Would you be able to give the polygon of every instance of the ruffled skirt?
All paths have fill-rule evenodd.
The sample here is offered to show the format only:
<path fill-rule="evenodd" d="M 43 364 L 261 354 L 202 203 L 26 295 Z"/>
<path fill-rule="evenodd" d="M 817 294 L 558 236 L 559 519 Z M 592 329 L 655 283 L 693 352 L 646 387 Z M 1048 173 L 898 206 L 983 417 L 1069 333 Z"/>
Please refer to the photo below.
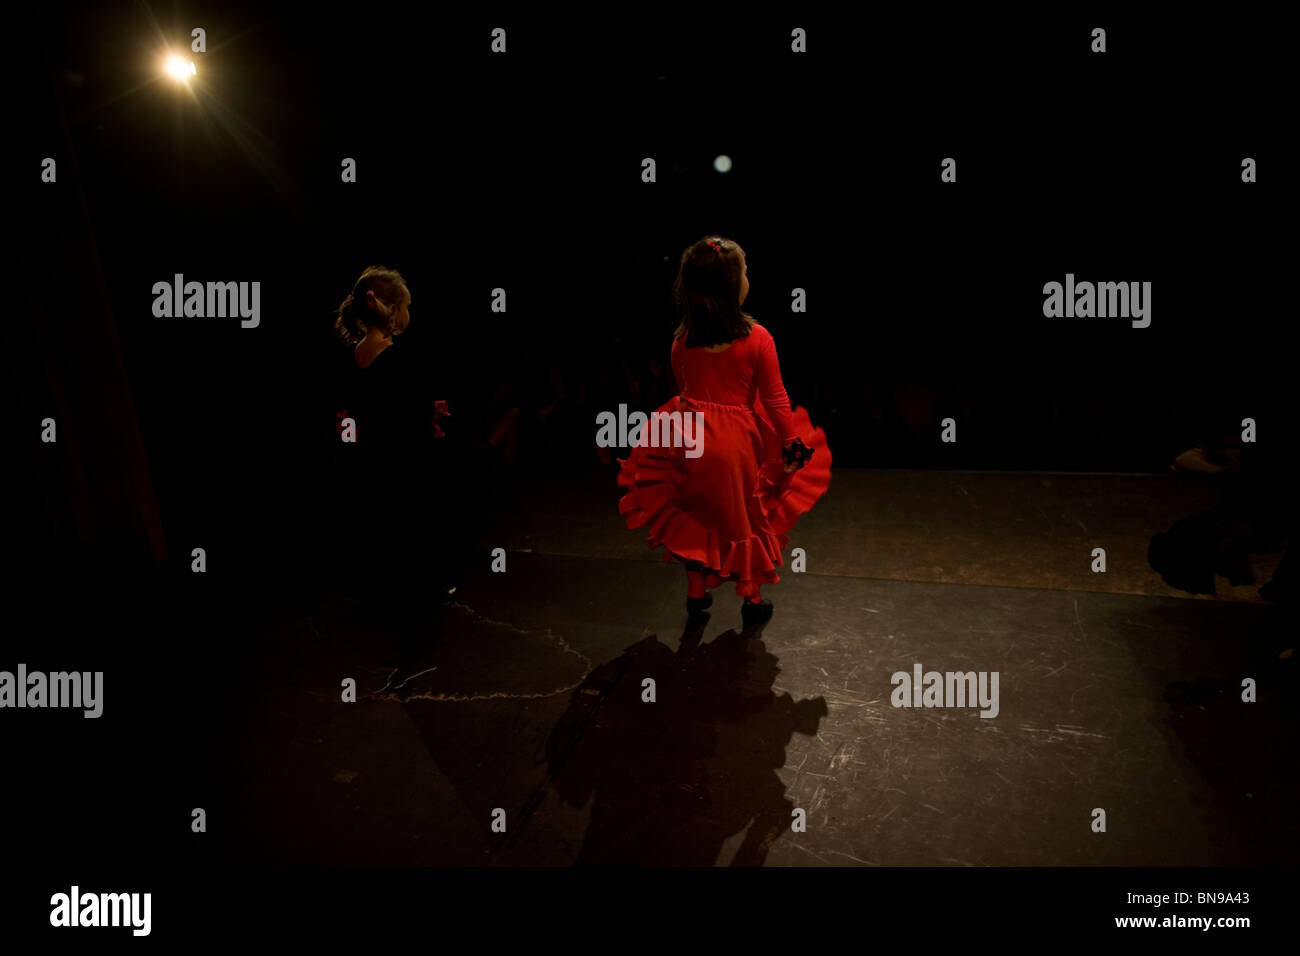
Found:
<path fill-rule="evenodd" d="M 805 408 L 791 408 L 797 434 L 814 453 L 803 468 L 786 474 L 780 441 L 763 406 L 718 404 L 678 395 L 655 411 L 660 415 L 682 414 L 677 418 L 665 418 L 668 428 L 649 424 L 620 466 L 618 483 L 627 489 L 618 506 L 629 529 L 647 528 L 649 548 L 665 547 L 664 561 L 678 560 L 705 574 L 707 587 L 716 587 L 724 581 L 735 581 L 738 595 L 751 596 L 763 585 L 780 581 L 776 571 L 794 525 L 828 489 L 831 475 L 831 454 L 822 429 L 813 427 Z M 686 425 L 685 415 L 700 414 Z"/>

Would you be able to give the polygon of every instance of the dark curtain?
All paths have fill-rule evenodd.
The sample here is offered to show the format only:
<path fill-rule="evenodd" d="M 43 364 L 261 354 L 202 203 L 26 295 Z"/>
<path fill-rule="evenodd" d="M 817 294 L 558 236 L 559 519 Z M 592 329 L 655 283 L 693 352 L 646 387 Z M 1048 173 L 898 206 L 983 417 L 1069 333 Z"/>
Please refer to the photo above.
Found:
<path fill-rule="evenodd" d="M 20 258 L 15 278 L 22 290 L 15 300 L 26 305 L 26 315 L 13 325 L 10 360 L 22 383 L 20 436 L 22 481 L 17 505 L 20 526 L 26 529 L 34 566 L 91 564 L 115 575 L 164 563 L 167 555 L 164 533 L 108 296 L 96 241 L 56 75 L 42 97 L 40 88 L 27 91 L 37 109 L 58 120 L 35 125 L 43 133 L 38 154 L 56 159 L 57 183 L 41 182 L 38 162 L 30 151 L 22 151 L 26 164 L 21 193 L 25 201 L 17 223 Z M 56 421 L 57 443 L 40 441 L 45 417 Z"/>

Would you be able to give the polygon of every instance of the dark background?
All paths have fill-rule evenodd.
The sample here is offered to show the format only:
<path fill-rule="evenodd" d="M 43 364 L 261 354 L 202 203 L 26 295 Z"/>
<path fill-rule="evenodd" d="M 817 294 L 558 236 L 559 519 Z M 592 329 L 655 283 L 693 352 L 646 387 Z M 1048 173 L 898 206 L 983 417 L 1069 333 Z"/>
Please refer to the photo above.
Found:
<path fill-rule="evenodd" d="M 1053 18 L 932 12 L 909 19 L 791 15 L 811 36 L 808 57 L 788 55 L 788 24 L 741 14 L 670 21 L 677 8 L 597 17 L 469 17 L 430 8 L 289 9 L 237 4 L 185 7 L 117 3 L 40 8 L 18 15 L 9 105 L 16 268 L 10 361 L 19 385 L 18 565 L 10 605 L 28 611 L 1 666 L 111 668 L 105 712 L 138 728 L 141 749 L 122 748 L 121 722 L 15 711 L 3 718 L 23 735 L 13 761 L 43 797 L 29 839 L 123 852 L 171 847 L 189 821 L 166 816 L 213 782 L 261 616 L 331 587 L 331 533 L 357 503 L 333 481 L 332 313 L 364 267 L 379 262 L 404 272 L 413 296 L 411 332 L 403 338 L 451 405 L 475 492 L 463 506 L 488 518 L 532 482 L 601 466 L 592 449 L 596 413 L 626 402 L 648 410 L 675 391 L 663 377 L 674 320 L 668 292 L 683 248 L 714 231 L 746 248 L 752 289 L 745 308 L 775 334 L 789 396 L 825 428 L 838 466 L 1162 472 L 1177 454 L 1249 416 L 1270 441 L 1287 429 L 1280 400 L 1294 364 L 1283 252 L 1281 28 L 1255 12 L 1234 22 L 1141 23 L 1099 11 Z M 261 327 L 243 330 L 238 319 L 154 319 L 152 285 L 178 273 L 197 281 L 261 281 Z M 1079 280 L 1152 282 L 1153 321 L 1044 319 L 1042 286 L 1070 272 Z M 182 44 L 194 25 L 207 29 L 208 54 L 196 54 L 198 99 L 155 73 L 161 36 Z M 506 408 L 524 410 L 519 454 L 508 461 L 482 440 Z M 75 762 L 53 758 L 37 731 L 67 719 L 89 738 Z M 63 830 L 90 794 L 121 827 Z M 59 418 L 59 452 L 28 439 L 46 414 Z M 207 547 L 209 574 L 188 575 L 189 549 Z M 507 26 L 509 54 L 490 55 L 489 30 Z M 959 443 L 939 444 L 938 421 L 957 418 Z M 39 159 L 58 159 L 58 185 L 39 182 Z M 807 289 L 809 312 L 789 313 L 789 289 Z M 1108 28 L 1108 53 L 1088 52 L 1095 25 Z M 342 157 L 357 159 L 359 183 L 339 182 Z M 957 158 L 958 183 L 940 183 L 939 162 Z M 640 182 L 642 157 L 657 159 L 658 184 Z M 1240 181 L 1244 156 L 1258 160 L 1260 183 Z M 506 288 L 509 312 L 490 312 L 490 291 Z M 736 163 L 725 177 L 710 168 L 719 152 Z"/>

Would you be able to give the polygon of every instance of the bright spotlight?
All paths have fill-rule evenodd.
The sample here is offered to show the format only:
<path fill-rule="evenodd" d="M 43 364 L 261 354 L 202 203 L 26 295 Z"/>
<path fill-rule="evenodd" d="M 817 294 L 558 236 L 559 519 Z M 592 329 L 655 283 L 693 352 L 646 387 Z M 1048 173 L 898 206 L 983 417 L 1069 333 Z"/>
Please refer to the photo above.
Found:
<path fill-rule="evenodd" d="M 194 63 L 185 61 L 178 56 L 173 55 L 168 60 L 166 66 L 166 71 L 175 78 L 183 80 L 187 79 L 191 76 L 196 74 L 196 69 Z"/>
<path fill-rule="evenodd" d="M 720 173 L 727 173 L 732 167 L 732 159 L 728 156 L 724 154 L 716 157 L 713 164 L 716 171 Z"/>

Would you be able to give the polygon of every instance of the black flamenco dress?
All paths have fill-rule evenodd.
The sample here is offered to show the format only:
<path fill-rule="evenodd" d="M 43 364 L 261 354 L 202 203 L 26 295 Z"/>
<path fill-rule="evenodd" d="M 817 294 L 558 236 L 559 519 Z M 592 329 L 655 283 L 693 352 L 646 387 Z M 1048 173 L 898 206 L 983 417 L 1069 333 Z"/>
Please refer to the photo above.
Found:
<path fill-rule="evenodd" d="M 456 509 L 448 500 L 448 439 L 443 427 L 450 416 L 447 401 L 438 399 L 417 353 L 396 342 L 379 353 L 365 369 L 358 366 L 350 350 L 340 368 L 341 382 L 336 419 L 342 465 L 342 499 L 356 506 L 336 520 L 344 522 L 353 590 L 380 594 L 405 620 L 443 597 L 452 576 L 450 554 L 456 543 L 448 540 L 448 514 Z M 356 435 L 354 444 L 341 441 L 345 418 L 351 420 Z"/>

